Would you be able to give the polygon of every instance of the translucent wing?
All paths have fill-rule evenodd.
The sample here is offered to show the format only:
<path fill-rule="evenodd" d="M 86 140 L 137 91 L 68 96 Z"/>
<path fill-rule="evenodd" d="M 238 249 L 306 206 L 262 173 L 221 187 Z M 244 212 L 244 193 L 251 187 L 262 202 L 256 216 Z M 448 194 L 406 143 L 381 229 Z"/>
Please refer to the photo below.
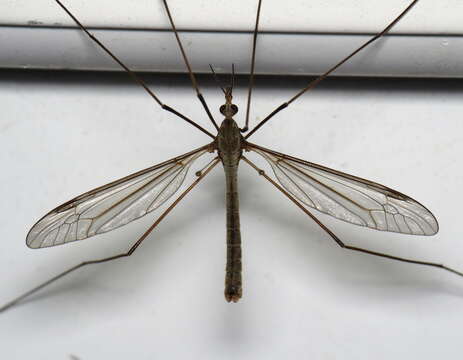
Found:
<path fill-rule="evenodd" d="M 438 222 L 431 212 L 418 202 L 407 196 L 380 184 L 334 170 L 261 147 L 250 143 L 249 148 L 264 157 L 271 166 L 278 180 L 283 187 L 304 204 L 346 222 L 379 230 L 419 235 L 432 235 L 438 232 Z"/>
<path fill-rule="evenodd" d="M 53 246 L 87 238 L 102 233 L 109 231 L 126 224 L 156 209 L 173 195 L 181 186 L 190 167 L 193 162 L 208 151 L 209 144 L 190 152 L 162 163 L 143 170 L 83 194 L 65 203 L 48 213 L 33 226 L 27 235 L 26 244 L 32 248 L 40 248 Z"/>

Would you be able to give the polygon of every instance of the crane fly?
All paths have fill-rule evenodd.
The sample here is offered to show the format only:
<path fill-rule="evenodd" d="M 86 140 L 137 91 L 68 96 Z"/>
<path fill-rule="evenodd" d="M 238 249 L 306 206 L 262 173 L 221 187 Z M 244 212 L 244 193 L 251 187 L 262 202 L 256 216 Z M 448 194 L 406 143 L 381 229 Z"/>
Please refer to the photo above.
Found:
<path fill-rule="evenodd" d="M 438 263 L 416 260 L 373 251 L 346 244 L 318 219 L 310 210 L 313 209 L 349 223 L 382 231 L 416 235 L 435 235 L 438 231 L 438 221 L 428 209 L 410 197 L 380 184 L 338 171 L 269 149 L 251 142 L 249 138 L 265 124 L 302 95 L 315 87 L 324 79 L 361 50 L 387 33 L 419 0 L 414 0 L 390 23 L 380 32 L 313 81 L 287 101 L 277 107 L 254 127 L 248 128 L 255 69 L 256 49 L 262 0 L 258 0 L 251 55 L 251 65 L 244 126 L 240 128 L 234 118 L 239 108 L 233 103 L 234 65 L 229 86 L 222 86 L 211 65 L 211 70 L 224 95 L 225 102 L 219 109 L 224 118 L 220 126 L 213 117 L 192 70 L 166 0 L 162 1 L 195 92 L 209 120 L 215 129 L 216 136 L 190 118 L 162 102 L 152 90 L 102 43 L 88 31 L 60 0 L 55 0 L 83 32 L 127 72 L 129 76 L 145 90 L 159 106 L 209 136 L 212 140 L 203 146 L 85 193 L 55 208 L 39 220 L 28 233 L 26 243 L 31 248 L 44 248 L 81 240 L 116 229 L 157 209 L 172 197 L 182 186 L 189 170 L 198 158 L 214 155 L 204 168 L 196 173 L 197 177 L 164 211 L 127 252 L 100 259 L 87 261 L 70 268 L 13 300 L 2 307 L 2 311 L 16 304 L 25 298 L 71 272 L 87 265 L 101 263 L 132 255 L 153 230 L 192 189 L 221 162 L 225 173 L 226 231 L 227 256 L 224 295 L 227 302 L 238 302 L 242 295 L 242 270 L 237 166 L 242 162 L 250 166 L 263 178 L 272 184 L 316 223 L 342 248 L 398 261 L 440 268 L 461 276 L 463 273 Z M 263 158 L 271 167 L 274 177 L 269 175 L 246 156 L 249 151 Z"/>

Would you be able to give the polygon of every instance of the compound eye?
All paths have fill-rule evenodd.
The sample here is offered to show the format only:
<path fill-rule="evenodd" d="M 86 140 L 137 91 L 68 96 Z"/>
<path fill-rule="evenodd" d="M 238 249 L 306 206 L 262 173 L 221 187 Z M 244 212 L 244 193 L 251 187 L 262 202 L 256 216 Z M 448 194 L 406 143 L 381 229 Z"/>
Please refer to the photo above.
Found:
<path fill-rule="evenodd" d="M 238 111 L 238 107 L 234 104 L 232 104 L 230 105 L 230 109 L 228 113 L 226 112 L 227 106 L 225 103 L 224 105 L 220 106 L 220 113 L 223 115 L 227 116 L 231 116 L 235 115 Z"/>

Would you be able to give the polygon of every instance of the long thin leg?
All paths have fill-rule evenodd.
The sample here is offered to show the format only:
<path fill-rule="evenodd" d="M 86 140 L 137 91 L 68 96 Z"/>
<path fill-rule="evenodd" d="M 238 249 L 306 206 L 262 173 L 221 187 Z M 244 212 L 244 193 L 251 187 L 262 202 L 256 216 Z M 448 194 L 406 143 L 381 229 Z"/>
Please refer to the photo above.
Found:
<path fill-rule="evenodd" d="M 259 0 L 254 30 L 253 35 L 253 42 L 251 60 L 251 69 L 249 82 L 247 102 L 245 125 L 241 131 L 244 132 L 248 131 L 250 111 L 252 92 L 254 85 L 255 58 L 256 52 L 257 39 L 258 29 L 260 17 L 262 0 Z"/>
<path fill-rule="evenodd" d="M 303 89 L 286 102 L 282 104 L 274 110 L 251 130 L 244 138 L 247 139 L 268 121 L 276 114 L 290 105 L 294 101 L 302 95 L 308 91 L 314 88 L 323 80 L 343 64 L 362 50 L 370 44 L 378 39 L 384 35 L 415 5 L 420 0 L 413 0 L 407 7 L 404 11 L 403 11 L 390 23 L 379 33 L 369 40 L 328 70 L 323 74 L 317 78 L 313 80 Z"/>
<path fill-rule="evenodd" d="M 134 81 L 140 85 L 162 108 L 162 109 L 170 112 L 181 118 L 201 131 L 210 137 L 215 138 L 215 136 L 195 122 L 167 105 L 163 104 L 153 91 L 149 89 L 145 82 L 140 78 L 132 71 L 119 59 L 104 45 L 83 26 L 80 22 L 59 0 L 54 0 L 72 19 L 85 34 L 110 56 L 110 57 L 124 69 L 132 79 Z"/>
<path fill-rule="evenodd" d="M 170 212 L 206 175 L 216 166 L 219 161 L 217 158 L 207 169 L 201 172 L 196 180 L 178 197 L 174 201 L 156 220 L 145 232 L 131 247 L 127 252 L 100 259 L 85 261 L 75 266 L 74 266 L 43 283 L 0 307 L 0 313 L 10 308 L 19 303 L 19 302 L 33 294 L 61 278 L 82 267 L 93 264 L 98 264 L 125 257 L 131 256 L 134 252 L 141 244 L 145 239 L 156 227 Z"/>
<path fill-rule="evenodd" d="M 255 164 L 242 155 L 242 159 L 252 167 L 262 176 L 271 183 L 286 196 L 297 206 L 314 221 L 342 248 L 367 254 L 390 259 L 403 262 L 434 267 L 443 269 L 455 274 L 463 277 L 463 272 L 450 268 L 442 264 L 400 257 L 353 246 L 344 243 L 327 227 L 297 200 L 289 193 L 271 178 L 261 169 L 258 168 Z"/>
<path fill-rule="evenodd" d="M 169 8 L 167 2 L 167 0 L 163 0 L 164 6 L 166 10 L 172 29 L 173 30 L 179 47 L 186 66 L 188 70 L 192 85 L 196 92 L 197 96 L 206 112 L 210 120 L 218 132 L 219 128 L 209 109 L 209 108 L 203 96 L 200 91 L 196 78 L 193 72 L 187 57 L 183 46 L 181 42 Z"/>

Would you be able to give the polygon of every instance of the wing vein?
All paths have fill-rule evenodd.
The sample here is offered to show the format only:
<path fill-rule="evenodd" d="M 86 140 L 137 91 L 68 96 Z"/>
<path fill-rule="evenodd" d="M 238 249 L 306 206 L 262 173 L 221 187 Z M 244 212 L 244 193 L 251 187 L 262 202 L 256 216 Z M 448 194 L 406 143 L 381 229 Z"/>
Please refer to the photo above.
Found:
<path fill-rule="evenodd" d="M 265 159 L 271 167 L 275 176 L 282 186 L 305 205 L 349 223 L 366 226 L 377 230 L 419 235 L 432 235 L 438 232 L 438 224 L 433 214 L 417 201 L 397 191 L 380 184 L 319 165 L 312 163 L 250 143 L 248 143 L 248 149 L 254 151 Z"/>
<path fill-rule="evenodd" d="M 30 248 L 38 248 L 52 246 L 83 239 L 120 227 L 156 209 L 171 197 L 182 185 L 192 163 L 213 148 L 211 143 L 194 150 L 143 170 L 137 172 L 87 192 L 55 208 L 39 220 L 28 233 L 26 243 Z"/>
<path fill-rule="evenodd" d="M 323 183 L 315 178 L 309 174 L 302 171 L 296 167 L 289 163 L 283 159 L 279 160 L 285 163 L 296 171 L 297 171 L 304 176 L 310 178 L 314 182 L 325 188 L 354 205 L 368 212 L 370 219 L 374 221 L 370 213 L 370 209 L 364 207 L 347 196 L 334 189 L 333 187 Z M 327 177 L 321 174 L 317 174 L 321 177 L 347 187 L 352 191 L 364 195 L 369 198 L 380 206 L 383 206 L 372 198 L 360 191 L 348 185 L 343 184 L 336 180 L 327 178 Z M 360 216 L 353 212 L 346 206 L 341 203 L 329 194 L 330 193 L 320 192 L 325 196 L 353 215 Z M 294 175 L 299 177 L 304 182 L 304 177 L 299 176 L 292 171 L 285 168 L 286 170 L 291 171 Z M 309 182 L 305 181 L 308 185 L 320 191 L 319 189 L 315 187 Z M 368 223 L 364 219 L 360 217 L 362 221 L 365 221 L 365 227 Z"/>

